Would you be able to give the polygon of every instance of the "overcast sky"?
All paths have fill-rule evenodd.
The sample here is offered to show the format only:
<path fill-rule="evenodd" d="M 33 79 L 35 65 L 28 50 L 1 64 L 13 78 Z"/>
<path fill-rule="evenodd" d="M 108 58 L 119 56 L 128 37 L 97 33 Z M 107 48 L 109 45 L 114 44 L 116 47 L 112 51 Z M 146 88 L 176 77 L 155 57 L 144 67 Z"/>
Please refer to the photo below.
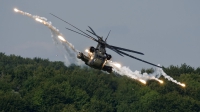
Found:
<path fill-rule="evenodd" d="M 194 67 L 200 67 L 200 0 L 150 0 L 105 0 L 98 1 L 96 0 L 84 0 L 80 1 L 70 0 L 29 0 L 0 0 L 0 52 L 3 52 L 7 54 L 13 54 L 31 58 L 36 57 L 47 58 L 53 61 L 63 61 L 64 59 L 63 55 L 60 50 L 55 47 L 51 38 L 50 30 L 45 26 L 37 22 L 30 18 L 14 12 L 12 8 L 17 8 L 23 11 L 28 12 L 34 15 L 45 17 L 52 22 L 53 26 L 57 27 L 67 40 L 73 44 L 75 48 L 83 52 L 87 48 L 91 46 L 96 46 L 97 43 L 87 38 L 69 31 L 64 27 L 73 28 L 57 19 L 48 13 L 52 13 L 62 18 L 72 24 L 85 31 L 88 27 L 86 26 L 91 26 L 99 36 L 103 36 L 105 39 L 110 29 L 111 32 L 107 42 L 112 45 L 131 49 L 142 52 L 146 55 L 141 56 L 137 54 L 132 54 L 137 57 L 156 64 L 160 64 L 166 67 L 173 65 L 179 65 L 185 63 Z M 143 68 L 151 68 L 152 66 L 128 57 L 121 57 L 112 51 L 108 50 L 106 51 L 112 55 L 114 61 L 118 62 L 125 66 L 129 66 L 133 70 L 140 70 Z"/>

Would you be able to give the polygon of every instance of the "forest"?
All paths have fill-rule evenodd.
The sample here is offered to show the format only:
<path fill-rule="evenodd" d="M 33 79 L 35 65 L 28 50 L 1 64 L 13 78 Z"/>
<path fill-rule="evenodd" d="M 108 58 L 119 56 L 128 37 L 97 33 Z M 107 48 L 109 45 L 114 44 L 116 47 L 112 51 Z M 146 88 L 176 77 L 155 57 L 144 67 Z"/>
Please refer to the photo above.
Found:
<path fill-rule="evenodd" d="M 98 70 L 87 67 L 82 67 L 74 65 L 65 66 L 63 62 L 57 61 L 52 62 L 47 59 L 43 59 L 36 57 L 32 59 L 14 55 L 7 55 L 4 53 L 0 53 L 0 112 L 40 112 L 44 111 L 57 112 L 126 112 L 200 112 L 200 67 L 196 68 L 190 66 L 184 63 L 180 66 L 174 65 L 167 66 L 162 69 L 170 76 L 177 80 L 186 84 L 185 88 L 182 87 L 161 77 L 159 78 L 165 82 L 161 84 L 154 80 L 148 81 L 146 85 L 125 76 L 118 76 L 112 73 L 108 74 Z M 142 69 L 141 72 L 153 72 L 152 68 L 147 69 Z"/>

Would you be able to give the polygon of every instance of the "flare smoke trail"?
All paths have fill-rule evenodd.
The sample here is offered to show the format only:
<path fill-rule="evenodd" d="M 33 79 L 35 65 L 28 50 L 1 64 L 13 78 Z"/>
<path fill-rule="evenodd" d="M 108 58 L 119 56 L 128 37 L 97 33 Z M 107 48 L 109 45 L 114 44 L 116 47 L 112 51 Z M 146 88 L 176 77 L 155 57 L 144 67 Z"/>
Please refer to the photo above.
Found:
<path fill-rule="evenodd" d="M 77 65 L 81 65 L 84 63 L 76 58 L 76 53 L 78 53 L 78 50 L 75 49 L 73 45 L 66 40 L 65 39 L 64 37 L 59 31 L 56 27 L 52 26 L 51 22 L 47 22 L 47 19 L 46 18 L 35 15 L 31 15 L 30 13 L 24 12 L 15 8 L 14 11 L 26 16 L 27 16 L 34 19 L 39 22 L 45 25 L 46 26 L 50 29 L 52 34 L 52 38 L 55 44 L 60 42 L 63 47 L 65 50 L 66 51 L 65 54 L 66 61 L 65 64 L 68 65 L 72 64 L 72 63 Z"/>
<path fill-rule="evenodd" d="M 52 38 L 55 44 L 59 43 L 60 42 L 63 47 L 64 48 L 66 52 L 65 54 L 66 62 L 65 64 L 68 65 L 74 63 L 72 64 L 80 65 L 84 65 L 84 63 L 75 57 L 77 56 L 78 50 L 75 49 L 73 45 L 66 40 L 65 40 L 64 36 L 60 33 L 58 29 L 55 27 L 51 25 L 51 22 L 47 22 L 47 19 L 43 17 L 35 16 L 37 15 L 32 15 L 26 12 L 24 12 L 15 8 L 14 11 L 19 13 L 23 15 L 25 15 L 31 18 L 32 18 L 48 27 L 51 31 L 52 35 Z M 166 74 L 161 68 L 156 68 L 154 73 L 153 74 L 149 74 L 145 73 L 141 74 L 140 71 L 134 71 L 136 72 L 131 71 L 128 67 L 125 66 L 121 67 L 121 65 L 115 62 L 109 61 L 107 61 L 107 65 L 109 65 L 113 67 L 113 71 L 114 71 L 120 75 L 124 75 L 136 80 L 137 80 L 143 83 L 144 84 L 146 84 L 146 81 L 149 80 L 155 80 L 162 84 L 163 82 L 162 80 L 158 79 L 161 75 L 163 76 L 170 81 L 171 81 L 182 86 L 183 87 L 185 87 L 185 84 L 178 82 L 171 77 Z"/>
<path fill-rule="evenodd" d="M 163 82 L 162 80 L 158 79 L 161 75 L 164 76 L 165 79 L 169 79 L 168 80 L 173 82 L 183 87 L 187 86 L 186 85 L 175 80 L 171 77 L 166 74 L 161 68 L 156 68 L 154 72 L 155 73 L 149 74 L 145 73 L 141 74 L 141 72 L 136 70 L 135 72 L 131 71 L 128 67 L 124 66 L 123 67 L 119 66 L 118 65 L 116 62 L 109 61 L 108 64 L 112 66 L 114 71 L 119 74 L 123 76 L 124 75 L 136 80 L 137 80 L 145 84 L 146 84 L 146 81 L 149 80 L 155 80 L 162 84 Z"/>
<path fill-rule="evenodd" d="M 157 78 L 160 78 L 156 76 L 158 76 L 155 71 L 154 74 L 149 74 L 145 73 L 141 74 L 139 70 L 138 72 L 137 69 L 135 72 L 131 71 L 128 67 L 124 66 L 123 67 L 119 66 L 120 65 L 115 62 L 110 61 L 107 63 L 113 67 L 113 71 L 115 71 L 117 73 L 122 75 L 122 76 L 124 75 L 136 80 L 137 80 L 143 83 L 144 84 L 146 84 L 146 81 L 149 80 L 155 80 L 162 84 L 164 82 L 161 80 Z"/>

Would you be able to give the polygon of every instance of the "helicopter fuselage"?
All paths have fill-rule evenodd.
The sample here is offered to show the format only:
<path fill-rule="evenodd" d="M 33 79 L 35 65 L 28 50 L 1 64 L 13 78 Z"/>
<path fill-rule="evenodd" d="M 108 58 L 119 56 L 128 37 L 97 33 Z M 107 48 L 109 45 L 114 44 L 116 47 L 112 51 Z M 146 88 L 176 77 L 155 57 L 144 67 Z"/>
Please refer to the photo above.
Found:
<path fill-rule="evenodd" d="M 78 58 L 85 62 L 85 64 L 93 68 L 102 70 L 106 71 L 110 73 L 112 72 L 112 67 L 110 66 L 105 65 L 108 59 L 105 48 L 102 44 L 98 43 L 99 44 L 95 47 L 97 48 L 91 47 L 90 48 L 88 52 L 88 55 L 87 56 L 84 54 L 80 52 L 79 53 L 77 56 L 77 58 Z"/>

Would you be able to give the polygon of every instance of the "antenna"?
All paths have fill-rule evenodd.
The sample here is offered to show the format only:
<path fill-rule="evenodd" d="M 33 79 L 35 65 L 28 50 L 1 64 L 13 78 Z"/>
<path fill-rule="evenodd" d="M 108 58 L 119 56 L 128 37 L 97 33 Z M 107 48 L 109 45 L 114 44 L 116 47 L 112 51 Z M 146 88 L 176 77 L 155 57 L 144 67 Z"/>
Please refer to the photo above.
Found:
<path fill-rule="evenodd" d="M 112 30 L 110 30 L 105 40 L 105 43 L 107 39 L 111 31 Z"/>

